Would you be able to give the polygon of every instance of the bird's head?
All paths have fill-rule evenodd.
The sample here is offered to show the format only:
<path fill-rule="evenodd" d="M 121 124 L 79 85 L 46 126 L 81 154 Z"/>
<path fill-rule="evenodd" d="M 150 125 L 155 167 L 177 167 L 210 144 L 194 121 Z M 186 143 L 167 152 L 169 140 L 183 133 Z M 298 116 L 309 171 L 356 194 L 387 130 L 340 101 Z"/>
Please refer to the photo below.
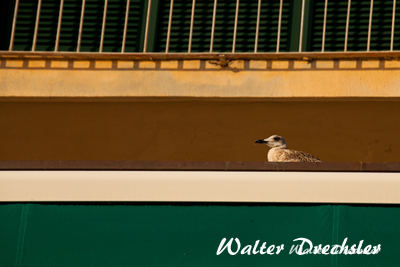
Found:
<path fill-rule="evenodd" d="M 287 144 L 283 137 L 277 135 L 273 135 L 269 137 L 270 138 L 256 140 L 255 143 L 258 144 L 265 144 L 272 148 L 287 148 Z"/>

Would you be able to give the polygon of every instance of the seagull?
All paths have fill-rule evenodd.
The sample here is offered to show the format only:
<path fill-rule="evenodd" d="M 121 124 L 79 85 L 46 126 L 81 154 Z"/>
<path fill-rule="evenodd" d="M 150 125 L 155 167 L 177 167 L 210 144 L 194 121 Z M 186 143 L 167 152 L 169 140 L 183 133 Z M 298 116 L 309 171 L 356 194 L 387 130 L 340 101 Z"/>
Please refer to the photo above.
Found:
<path fill-rule="evenodd" d="M 273 135 L 268 138 L 256 140 L 255 143 L 258 144 L 265 144 L 272 148 L 268 151 L 268 161 L 271 162 L 321 162 L 321 160 L 305 152 L 287 149 L 287 144 L 283 137 L 277 135 Z"/>

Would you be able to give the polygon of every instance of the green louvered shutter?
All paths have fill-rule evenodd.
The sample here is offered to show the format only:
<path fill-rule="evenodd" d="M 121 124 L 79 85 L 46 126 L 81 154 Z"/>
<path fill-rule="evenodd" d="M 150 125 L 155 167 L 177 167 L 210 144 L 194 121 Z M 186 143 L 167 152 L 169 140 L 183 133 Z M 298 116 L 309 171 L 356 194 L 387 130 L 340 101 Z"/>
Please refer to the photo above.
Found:
<path fill-rule="evenodd" d="M 371 32 L 370 47 L 370 51 L 386 51 L 390 50 L 392 20 L 393 4 L 393 0 L 374 0 Z M 348 0 L 328 0 L 325 47 L 325 51 L 344 51 L 347 12 L 348 8 Z M 347 51 L 367 51 L 367 46 L 370 11 L 370 5 L 371 1 L 353 0 L 351 2 L 349 24 Z M 322 38 L 325 1 L 326 0 L 313 0 L 311 5 L 312 7 L 312 19 L 310 30 L 311 34 L 307 44 L 307 51 L 321 51 L 322 45 Z M 396 5 L 396 13 L 394 47 L 395 50 L 400 48 L 400 4 Z"/>
<path fill-rule="evenodd" d="M 21 0 L 19 4 L 16 25 L 15 33 L 13 51 L 32 51 L 32 44 L 34 33 L 35 24 L 37 7 L 37 1 Z"/>
<path fill-rule="evenodd" d="M 236 7 L 236 1 L 228 0 L 217 0 L 217 6 L 214 37 L 213 52 L 232 52 Z M 254 52 L 257 20 L 258 0 L 250 0 L 246 1 L 240 1 L 239 6 L 236 43 L 235 52 Z M 169 52 L 187 52 L 189 42 L 192 1 L 174 0 Z M 195 3 L 195 10 L 193 27 L 192 52 L 210 52 L 210 47 L 214 1 L 198 0 Z M 258 52 L 276 52 L 280 1 L 262 1 L 260 16 L 259 36 L 258 45 Z M 292 37 L 293 31 L 299 30 L 292 24 L 293 13 L 296 13 L 296 18 L 299 19 L 299 10 L 294 10 L 294 1 L 283 1 L 280 43 L 280 52 L 291 51 L 291 41 L 298 44 L 298 40 Z M 170 4 L 170 0 L 159 0 L 159 13 L 155 48 L 156 52 L 165 52 L 168 30 Z"/>
<path fill-rule="evenodd" d="M 173 7 L 173 15 L 171 23 L 171 35 L 169 48 L 169 52 L 187 52 L 188 46 L 190 27 L 191 9 L 192 1 L 179 0 L 175 0 Z M 156 52 L 165 52 L 166 48 L 166 44 L 169 20 L 170 6 L 170 1 L 159 1 L 159 6 L 158 21 L 156 37 Z"/>
<path fill-rule="evenodd" d="M 130 2 L 129 17 L 128 21 L 126 41 L 125 48 L 125 52 L 142 52 L 143 50 L 144 39 L 145 31 L 146 18 L 147 12 L 148 0 L 131 0 Z M 123 33 L 121 27 L 121 36 Z M 126 1 L 123 1 L 125 4 L 126 6 Z M 126 15 L 125 14 L 120 16 Z"/>
<path fill-rule="evenodd" d="M 275 52 L 277 43 L 278 32 L 279 18 L 279 13 L 280 3 L 277 1 L 263 1 L 261 6 L 260 15 L 260 19 L 258 47 L 257 52 Z M 292 5 L 293 7 L 292 1 L 283 1 L 282 12 L 280 39 L 279 52 L 290 52 L 291 31 L 292 32 L 291 24 Z M 246 33 L 246 27 L 243 27 L 242 33 Z M 242 19 L 246 22 L 246 16 Z M 255 16 L 252 21 L 256 20 Z M 292 40 L 297 44 L 297 39 L 296 41 Z M 248 52 L 247 50 L 242 52 Z"/>
<path fill-rule="evenodd" d="M 42 0 L 42 4 L 40 12 L 40 18 L 39 23 L 37 40 L 36 49 L 38 51 L 54 51 L 56 35 L 57 33 L 58 18 L 59 12 L 60 7 L 58 1 Z"/>
<path fill-rule="evenodd" d="M 92 0 L 86 0 L 82 33 L 81 48 L 81 52 L 98 52 L 100 46 L 104 7 L 104 1 Z M 125 22 L 126 0 L 108 0 L 104 37 L 103 52 L 121 52 L 122 47 L 124 26 Z M 134 0 L 130 3 L 125 52 L 140 52 L 142 49 L 143 31 L 144 5 L 146 1 Z M 71 26 L 69 30 L 71 32 L 79 28 L 80 10 L 77 13 L 75 10 L 75 16 L 71 14 L 70 22 Z M 81 1 L 73 1 L 79 3 L 78 5 L 71 5 L 71 9 L 81 9 Z M 72 35 L 76 38 L 75 47 L 78 37 L 78 31 Z"/>
<path fill-rule="evenodd" d="M 393 4 L 393 0 L 375 0 L 373 6 L 370 51 L 386 51 L 390 49 Z M 347 51 L 367 51 L 370 0 L 351 0 Z M 328 5 L 325 42 L 325 51 L 344 51 L 347 10 L 348 0 L 329 0 Z M 218 0 L 215 25 L 213 52 L 232 52 L 236 6 L 236 0 Z M 80 52 L 99 52 L 104 8 L 104 0 L 86 0 Z M 305 0 L 305 13 L 302 51 L 321 51 L 325 0 Z M 301 8 L 301 0 L 283 0 L 279 52 L 298 51 L 299 43 Z M 258 0 L 240 1 L 235 52 L 254 52 L 258 5 Z M 170 0 L 153 0 L 150 20 L 147 52 L 165 52 L 167 39 L 170 8 Z M 192 1 L 175 0 L 172 19 L 169 52 L 188 52 Z M 191 52 L 210 52 L 210 47 L 214 1 L 204 0 L 196 0 Z M 125 21 L 126 0 L 109 0 L 104 38 L 103 52 L 121 52 L 124 25 Z M 13 51 L 31 51 L 32 48 L 38 1 L 20 0 L 17 17 Z M 42 0 L 36 47 L 35 51 L 54 51 L 57 30 L 60 1 Z M 260 17 L 258 52 L 276 52 L 279 12 L 280 1 L 262 1 Z M 65 0 L 64 5 L 58 51 L 76 51 L 78 39 L 82 0 Z M 143 48 L 145 25 L 147 10 L 147 0 L 131 0 L 130 5 L 125 52 L 142 52 Z M 1 2 L 0 50 L 8 50 L 15 0 Z M 400 50 L 400 3 L 397 3 L 394 38 L 394 50 Z"/>
<path fill-rule="evenodd" d="M 82 33 L 81 45 L 80 52 L 99 52 L 104 8 L 104 0 L 100 1 L 96 0 L 86 0 Z M 104 37 L 103 52 L 120 52 L 122 47 L 122 43 L 125 19 L 126 6 L 127 0 L 109 0 L 108 3 Z M 56 38 L 60 5 L 60 1 L 48 0 L 42 0 L 36 46 L 36 51 L 54 51 L 55 47 Z M 16 51 L 31 51 L 32 49 L 38 2 L 27 0 L 20 0 L 17 17 L 13 50 Z M 72 52 L 77 51 L 77 47 L 82 4 L 82 0 L 64 0 L 64 4 L 62 18 L 58 51 L 68 51 Z M 141 52 L 143 48 L 144 30 L 144 22 L 147 5 L 147 1 L 135 0 L 131 0 L 130 3 L 125 52 Z M 0 28 L 2 34 L 1 39 L 1 50 L 7 50 L 11 33 L 12 16 L 15 3 L 9 4 L 14 1 L 9 1 L 7 7 L 8 7 L 7 18 L 2 20 L 11 21 L 7 25 Z"/>
<path fill-rule="evenodd" d="M 69 51 L 71 52 L 76 51 L 77 47 L 78 38 L 80 22 L 81 11 L 81 7 L 82 1 L 80 0 L 68 0 L 64 2 L 64 5 L 62 19 L 62 26 L 60 30 L 59 51 Z"/>
<path fill-rule="evenodd" d="M 370 51 L 386 51 L 390 50 L 391 34 L 392 23 L 393 1 L 374 0 L 372 21 L 371 34 L 371 40 Z M 397 5 L 396 9 L 398 18 L 397 23 L 400 27 L 400 5 Z M 400 28 L 397 28 L 397 34 L 395 31 L 395 35 L 399 36 L 399 32 Z M 397 40 L 397 49 L 399 49 L 399 43 Z"/>

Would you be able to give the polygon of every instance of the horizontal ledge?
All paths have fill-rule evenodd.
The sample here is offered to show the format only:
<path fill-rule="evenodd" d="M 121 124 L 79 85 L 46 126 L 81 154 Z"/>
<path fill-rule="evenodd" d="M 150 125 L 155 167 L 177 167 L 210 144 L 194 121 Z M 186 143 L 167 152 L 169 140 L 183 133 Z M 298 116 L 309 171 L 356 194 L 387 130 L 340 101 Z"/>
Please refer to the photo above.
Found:
<path fill-rule="evenodd" d="M 293 171 L 300 172 L 304 171 L 313 172 L 400 172 L 400 162 L 330 162 L 312 163 L 258 162 L 224 161 L 22 161 L 4 160 L 0 162 L 0 170 L 121 170 L 144 171 Z"/>
<path fill-rule="evenodd" d="M 127 171 L 22 171 L 2 171 L 0 177 L 0 202 L 25 202 L 64 201 L 84 202 L 89 201 L 130 201 L 145 202 L 149 201 L 162 202 L 256 202 L 305 203 L 358 203 L 381 204 L 400 204 L 400 173 L 348 173 L 278 172 L 197 172 Z"/>
<path fill-rule="evenodd" d="M 36 52 L 14 51 L 0 51 L 0 58 L 39 59 L 76 59 L 80 60 L 87 59 L 110 60 L 196 60 L 220 60 L 220 55 L 224 55 L 226 60 L 304 60 L 309 61 L 318 59 L 322 60 L 337 59 L 396 59 L 400 58 L 400 51 L 362 52 L 301 52 L 265 53 L 108 53 L 86 52 Z"/>

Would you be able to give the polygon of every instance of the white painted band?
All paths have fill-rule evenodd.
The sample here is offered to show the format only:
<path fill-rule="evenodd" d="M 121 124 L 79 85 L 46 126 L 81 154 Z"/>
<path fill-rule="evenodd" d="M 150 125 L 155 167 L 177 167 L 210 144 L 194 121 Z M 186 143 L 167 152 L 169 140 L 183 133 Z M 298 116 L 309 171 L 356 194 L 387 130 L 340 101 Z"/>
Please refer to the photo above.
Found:
<path fill-rule="evenodd" d="M 0 171 L 0 201 L 174 201 L 225 202 L 280 202 L 313 203 L 400 203 L 400 173 L 378 173 L 312 172 L 224 172 L 164 171 Z"/>

